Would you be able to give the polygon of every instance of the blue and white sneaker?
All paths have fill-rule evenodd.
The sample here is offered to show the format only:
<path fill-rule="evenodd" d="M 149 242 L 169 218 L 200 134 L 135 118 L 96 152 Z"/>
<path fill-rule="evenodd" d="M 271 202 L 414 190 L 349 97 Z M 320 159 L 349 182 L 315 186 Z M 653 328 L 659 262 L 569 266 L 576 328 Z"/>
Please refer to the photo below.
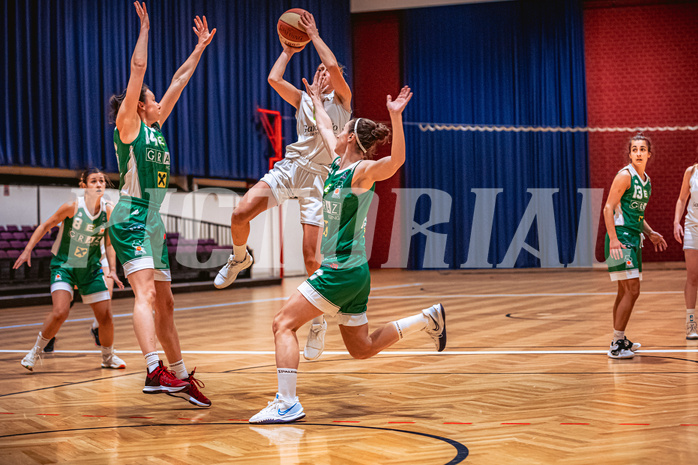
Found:
<path fill-rule="evenodd" d="M 422 310 L 423 313 L 429 321 L 424 330 L 434 341 L 436 350 L 440 352 L 444 350 L 447 342 L 446 323 L 445 310 L 441 303 L 438 303 L 427 309 Z"/>
<path fill-rule="evenodd" d="M 305 414 L 303 409 L 297 397 L 290 401 L 283 400 L 277 392 L 274 401 L 268 403 L 268 406 L 249 419 L 249 423 L 256 424 L 265 424 L 288 423 L 304 418 Z"/>

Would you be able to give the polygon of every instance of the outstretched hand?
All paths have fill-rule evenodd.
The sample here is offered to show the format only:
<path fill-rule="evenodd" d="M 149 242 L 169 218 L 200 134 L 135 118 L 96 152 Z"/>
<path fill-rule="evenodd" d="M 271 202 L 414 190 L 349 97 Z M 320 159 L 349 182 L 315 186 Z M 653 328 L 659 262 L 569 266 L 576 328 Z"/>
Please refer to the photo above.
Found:
<path fill-rule="evenodd" d="M 305 48 L 306 44 L 300 47 L 294 47 L 290 46 L 284 42 L 280 35 L 279 39 L 284 51 L 289 55 L 292 55 L 301 51 Z"/>
<path fill-rule="evenodd" d="M 320 101 L 321 95 L 321 91 L 327 86 L 328 78 L 325 74 L 318 70 L 315 74 L 312 85 L 311 83 L 310 85 L 304 77 L 302 80 L 306 88 L 306 91 L 313 101 Z"/>
<path fill-rule="evenodd" d="M 387 95 L 387 104 L 386 104 L 388 111 L 392 114 L 401 114 L 405 107 L 412 97 L 413 95 L 409 86 L 404 86 L 401 90 L 399 94 L 393 102 L 391 95 Z"/>
<path fill-rule="evenodd" d="M 306 11 L 300 15 L 299 21 L 305 30 L 306 34 L 311 38 L 319 36 L 319 32 L 316 25 L 314 18 L 312 14 Z"/>
<path fill-rule="evenodd" d="M 212 39 L 216 32 L 216 28 L 209 32 L 206 16 L 203 16 L 203 20 L 197 15 L 194 20 L 196 26 L 193 29 L 198 38 L 198 43 L 205 47 L 209 45 Z"/>
<path fill-rule="evenodd" d="M 145 2 L 142 2 L 142 6 L 137 0 L 134 4 L 138 15 L 141 21 L 141 29 L 148 28 L 149 30 L 149 16 L 147 11 Z"/>
<path fill-rule="evenodd" d="M 667 246 L 667 244 L 665 240 L 662 235 L 654 231 L 653 232 L 649 234 L 649 238 L 653 244 L 654 246 L 654 250 L 657 251 L 662 251 L 666 250 Z"/>

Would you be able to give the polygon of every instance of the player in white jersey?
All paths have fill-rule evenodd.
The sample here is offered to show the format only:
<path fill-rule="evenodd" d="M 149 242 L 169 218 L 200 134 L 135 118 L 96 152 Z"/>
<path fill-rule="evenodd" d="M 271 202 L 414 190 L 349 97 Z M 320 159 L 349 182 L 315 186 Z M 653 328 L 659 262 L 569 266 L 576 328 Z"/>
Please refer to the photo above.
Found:
<path fill-rule="evenodd" d="M 684 296 L 686 308 L 686 340 L 698 340 L 698 324 L 695 317 L 695 311 L 698 288 L 698 164 L 693 164 L 685 171 L 679 196 L 676 205 L 674 220 L 674 237 L 679 243 L 683 243 L 687 275 L 684 291 Z M 680 223 L 686 205 L 688 206 L 683 229 Z"/>
<path fill-rule="evenodd" d="M 234 211 L 231 218 L 231 230 L 233 242 L 233 252 L 213 283 L 218 289 L 228 287 L 236 278 L 238 273 L 252 265 L 252 258 L 247 251 L 246 246 L 250 231 L 250 221 L 263 212 L 290 199 L 299 199 L 303 232 L 303 252 L 305 267 L 309 277 L 319 268 L 318 251 L 321 230 L 323 226 L 322 192 L 333 157 L 323 143 L 316 126 L 313 103 L 307 93 L 282 78 L 287 65 L 293 55 L 304 49 L 286 46 L 282 41 L 283 50 L 269 74 L 268 82 L 281 97 L 296 109 L 297 141 L 287 146 L 285 157 L 254 186 L 248 191 Z M 320 37 L 313 15 L 306 12 L 301 15 L 301 22 L 317 51 L 322 62 L 318 68 L 319 76 L 326 76 L 328 84 L 321 91 L 324 109 L 330 117 L 335 135 L 339 134 L 351 117 L 351 91 L 344 78 L 342 69 L 333 53 Z M 321 315 L 312 321 L 311 328 L 304 352 L 304 358 L 311 360 L 318 359 L 324 348 L 324 337 L 327 325 Z"/>

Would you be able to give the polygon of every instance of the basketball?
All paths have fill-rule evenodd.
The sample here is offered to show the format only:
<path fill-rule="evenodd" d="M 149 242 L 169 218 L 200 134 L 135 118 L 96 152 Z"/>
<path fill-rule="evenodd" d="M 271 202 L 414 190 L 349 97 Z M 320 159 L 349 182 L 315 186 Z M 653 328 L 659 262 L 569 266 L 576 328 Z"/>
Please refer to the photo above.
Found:
<path fill-rule="evenodd" d="M 277 31 L 283 43 L 291 47 L 301 47 L 308 43 L 310 39 L 306 33 L 304 28 L 300 22 L 300 15 L 307 11 L 299 8 L 294 8 L 288 10 L 282 14 L 277 23 Z"/>

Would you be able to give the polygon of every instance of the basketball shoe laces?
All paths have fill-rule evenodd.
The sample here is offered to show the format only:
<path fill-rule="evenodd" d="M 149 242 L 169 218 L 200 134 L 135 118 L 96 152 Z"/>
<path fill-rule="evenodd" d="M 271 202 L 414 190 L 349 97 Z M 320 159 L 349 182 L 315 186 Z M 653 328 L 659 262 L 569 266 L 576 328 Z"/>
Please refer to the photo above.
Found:
<path fill-rule="evenodd" d="M 171 386 L 175 380 L 179 381 L 174 371 L 169 369 L 163 365 L 157 368 L 156 371 L 161 371 L 158 374 L 158 378 Z M 160 384 L 162 385 L 162 381 Z"/>

